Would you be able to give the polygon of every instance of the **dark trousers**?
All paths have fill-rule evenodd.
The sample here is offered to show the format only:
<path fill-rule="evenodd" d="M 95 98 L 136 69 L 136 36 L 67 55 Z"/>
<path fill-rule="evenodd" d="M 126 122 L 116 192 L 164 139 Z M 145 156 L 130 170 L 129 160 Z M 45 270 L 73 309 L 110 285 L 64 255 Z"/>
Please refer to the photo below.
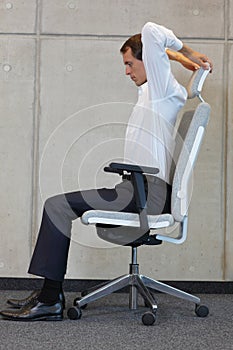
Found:
<path fill-rule="evenodd" d="M 132 212 L 137 212 L 133 188 L 131 182 L 124 179 L 121 183 L 110 189 L 104 188 L 94 190 L 80 191 L 62 194 L 50 198 L 46 200 L 44 207 L 42 219 L 37 241 L 31 261 L 28 272 L 32 274 L 63 282 L 66 271 L 68 254 L 70 243 L 72 225 L 72 221 L 81 216 L 86 211 L 93 209 Z M 147 195 L 147 210 L 148 214 L 158 215 L 164 212 L 170 213 L 171 187 L 159 178 L 147 180 L 145 177 L 145 184 Z"/>

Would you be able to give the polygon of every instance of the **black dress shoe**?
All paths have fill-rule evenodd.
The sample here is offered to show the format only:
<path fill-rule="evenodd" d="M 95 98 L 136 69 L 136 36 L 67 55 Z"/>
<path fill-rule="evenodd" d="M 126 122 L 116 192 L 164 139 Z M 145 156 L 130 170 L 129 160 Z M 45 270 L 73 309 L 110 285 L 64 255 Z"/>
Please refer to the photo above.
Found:
<path fill-rule="evenodd" d="M 63 319 L 63 306 L 61 301 L 59 301 L 53 304 L 50 304 L 42 303 L 37 300 L 33 300 L 31 303 L 25 306 L 18 310 L 6 310 L 0 311 L 0 315 L 2 315 L 4 319 L 8 320 L 21 321 L 37 321 L 41 320 L 48 321 L 58 321 Z"/>
<path fill-rule="evenodd" d="M 34 291 L 27 297 L 23 299 L 9 299 L 7 300 L 7 304 L 8 304 L 12 307 L 18 309 L 23 307 L 27 305 L 33 301 L 33 300 L 37 300 L 37 298 L 39 295 L 40 294 L 40 290 L 35 290 L 37 291 Z"/>
<path fill-rule="evenodd" d="M 26 306 L 35 300 L 37 300 L 38 297 L 40 293 L 40 290 L 35 290 L 37 291 L 34 291 L 27 297 L 23 299 L 9 299 L 7 300 L 7 304 L 8 304 L 12 307 L 18 309 L 22 308 L 22 307 Z M 64 310 L 65 308 L 65 298 L 63 292 L 62 292 L 60 293 L 59 294 L 59 301 L 61 301 L 63 305 Z"/>

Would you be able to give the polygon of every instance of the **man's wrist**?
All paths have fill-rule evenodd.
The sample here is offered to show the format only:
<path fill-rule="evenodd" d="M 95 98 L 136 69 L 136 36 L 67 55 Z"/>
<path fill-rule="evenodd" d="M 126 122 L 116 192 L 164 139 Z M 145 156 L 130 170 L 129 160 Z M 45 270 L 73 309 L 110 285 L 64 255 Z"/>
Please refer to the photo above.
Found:
<path fill-rule="evenodd" d="M 182 53 L 184 56 L 188 57 L 192 55 L 193 51 L 191 48 L 184 44 L 183 45 L 183 46 L 178 52 Z"/>

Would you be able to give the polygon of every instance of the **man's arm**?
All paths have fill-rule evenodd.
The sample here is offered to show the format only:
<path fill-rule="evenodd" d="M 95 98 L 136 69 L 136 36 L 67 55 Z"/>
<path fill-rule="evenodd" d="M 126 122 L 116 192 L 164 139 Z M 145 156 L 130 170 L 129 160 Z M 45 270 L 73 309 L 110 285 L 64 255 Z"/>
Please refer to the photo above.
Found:
<path fill-rule="evenodd" d="M 170 60 L 173 60 L 178 62 L 184 66 L 185 68 L 194 71 L 201 67 L 200 66 L 186 57 L 180 52 L 171 50 L 170 49 L 166 49 L 166 52 Z"/>
<path fill-rule="evenodd" d="M 209 69 L 209 65 L 211 69 L 212 72 L 213 66 L 212 61 L 204 54 L 198 53 L 200 52 L 195 51 L 188 46 L 184 44 L 183 43 L 183 47 L 177 52 L 179 52 L 189 59 L 205 69 Z"/>
<path fill-rule="evenodd" d="M 171 69 L 170 65 L 169 58 L 166 52 L 166 48 L 174 51 L 178 51 L 183 47 L 183 43 L 176 37 L 172 31 L 160 25 L 151 22 L 147 22 L 142 29 L 142 42 L 143 46 L 142 53 L 142 58 L 146 71 L 147 78 L 149 90 L 149 95 L 151 100 L 155 100 L 162 99 L 166 96 L 174 91 L 172 84 L 168 85 L 171 80 Z"/>

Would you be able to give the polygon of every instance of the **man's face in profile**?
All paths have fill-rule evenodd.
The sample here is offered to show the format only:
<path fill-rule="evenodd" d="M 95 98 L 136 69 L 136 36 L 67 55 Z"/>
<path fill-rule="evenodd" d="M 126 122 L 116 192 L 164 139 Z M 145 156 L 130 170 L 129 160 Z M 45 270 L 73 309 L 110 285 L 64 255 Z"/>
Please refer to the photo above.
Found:
<path fill-rule="evenodd" d="M 129 49 L 124 53 L 123 54 L 123 61 L 126 68 L 126 72 L 125 70 L 126 75 L 129 75 L 136 85 L 139 86 L 145 83 L 147 80 L 145 68 L 143 62 L 143 61 L 137 59 L 132 55 L 132 51 L 131 48 L 127 48 Z"/>

